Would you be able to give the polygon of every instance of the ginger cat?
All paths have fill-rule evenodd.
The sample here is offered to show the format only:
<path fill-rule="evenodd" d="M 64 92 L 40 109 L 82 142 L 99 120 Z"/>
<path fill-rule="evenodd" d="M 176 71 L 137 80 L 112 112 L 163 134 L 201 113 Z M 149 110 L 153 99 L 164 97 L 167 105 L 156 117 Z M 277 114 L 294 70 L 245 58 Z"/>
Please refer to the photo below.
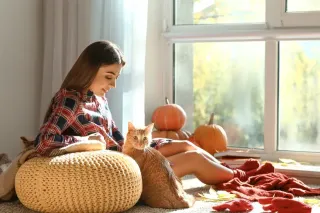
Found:
<path fill-rule="evenodd" d="M 153 128 L 153 123 L 143 128 L 136 128 L 130 121 L 128 124 L 128 131 L 123 148 L 123 153 L 124 153 L 132 157 L 138 164 L 142 173 L 143 189 L 140 201 L 151 207 L 158 208 L 176 209 L 183 208 L 189 208 L 194 204 L 195 200 L 193 196 L 186 193 L 183 189 L 181 180 L 175 175 L 170 165 L 170 163 L 160 152 L 149 146 L 150 142 L 152 141 L 152 137 L 151 133 Z"/>

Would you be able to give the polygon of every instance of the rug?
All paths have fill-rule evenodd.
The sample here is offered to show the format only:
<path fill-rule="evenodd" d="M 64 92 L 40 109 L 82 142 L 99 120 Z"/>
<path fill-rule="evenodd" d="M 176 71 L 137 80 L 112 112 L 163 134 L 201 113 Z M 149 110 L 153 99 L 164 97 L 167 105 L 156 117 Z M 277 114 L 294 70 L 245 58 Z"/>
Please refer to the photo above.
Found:
<path fill-rule="evenodd" d="M 123 213 L 165 213 L 169 212 L 176 213 L 198 213 L 213 212 L 211 207 L 217 203 L 212 202 L 208 202 L 197 200 L 193 207 L 188 209 L 173 210 L 154 208 L 146 207 L 148 206 L 137 205 L 130 209 Z M 183 178 L 183 183 L 185 190 L 189 193 L 194 195 L 198 195 L 198 193 L 208 192 L 210 187 L 202 183 L 196 178 L 193 176 L 187 176 Z M 13 202 L 8 202 L 0 203 L 0 213 L 38 213 L 25 207 L 18 201 Z M 256 202 L 253 203 L 254 208 L 255 209 L 249 212 L 256 213 L 260 213 L 264 212 L 260 204 Z M 312 212 L 320 212 L 320 207 L 314 207 Z M 312 187 L 320 187 L 315 185 L 309 185 Z M 314 198 L 320 198 L 320 197 L 311 197 Z M 222 212 L 227 212 L 226 210 Z"/>

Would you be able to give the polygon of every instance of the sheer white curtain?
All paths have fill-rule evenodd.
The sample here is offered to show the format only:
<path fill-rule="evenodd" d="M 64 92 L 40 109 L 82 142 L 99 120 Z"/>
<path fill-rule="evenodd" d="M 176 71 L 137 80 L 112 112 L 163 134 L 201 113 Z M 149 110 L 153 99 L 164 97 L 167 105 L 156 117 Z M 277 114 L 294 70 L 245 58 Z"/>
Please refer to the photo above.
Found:
<path fill-rule="evenodd" d="M 44 0 L 43 6 L 44 12 L 44 54 L 42 80 L 42 90 L 40 110 L 40 123 L 42 123 L 43 118 L 52 97 L 58 90 L 60 88 L 61 84 L 67 73 L 84 47 L 89 43 L 90 32 L 88 19 L 90 19 L 90 6 L 89 1 L 81 0 Z"/>
<path fill-rule="evenodd" d="M 93 41 L 101 39 L 109 40 L 115 43 L 123 50 L 127 63 L 120 77 L 117 82 L 117 88 L 109 92 L 108 97 L 110 107 L 115 121 L 121 131 L 126 132 L 127 128 L 127 122 L 131 121 L 138 125 L 143 125 L 145 120 L 144 113 L 144 97 L 146 44 L 147 24 L 148 0 L 45 0 L 44 3 L 44 52 L 43 75 L 40 118 L 43 119 L 44 114 L 53 95 L 59 88 L 64 78 L 74 62 L 83 49 Z"/>
<path fill-rule="evenodd" d="M 146 47 L 148 0 L 95 0 L 92 9 L 93 18 L 92 20 L 91 37 L 95 39 L 107 39 L 117 44 L 123 50 L 127 63 L 120 77 L 117 82 L 117 88 L 109 92 L 107 96 L 114 120 L 123 133 L 125 133 L 127 129 L 127 122 L 131 121 L 138 125 L 143 125 L 145 120 L 144 98 L 145 82 L 145 67 Z"/>

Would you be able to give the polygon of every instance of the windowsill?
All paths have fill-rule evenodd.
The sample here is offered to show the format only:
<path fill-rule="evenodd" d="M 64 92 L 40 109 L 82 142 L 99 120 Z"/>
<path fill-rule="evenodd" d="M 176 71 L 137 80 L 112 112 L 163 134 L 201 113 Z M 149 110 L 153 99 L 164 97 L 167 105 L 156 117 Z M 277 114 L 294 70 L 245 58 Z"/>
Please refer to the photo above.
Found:
<path fill-rule="evenodd" d="M 307 184 L 320 184 L 320 166 L 312 165 L 288 165 L 284 166 L 277 163 L 274 164 L 275 167 L 275 171 L 278 172 L 282 173 L 289 176 L 290 177 L 294 177 L 302 181 Z"/>

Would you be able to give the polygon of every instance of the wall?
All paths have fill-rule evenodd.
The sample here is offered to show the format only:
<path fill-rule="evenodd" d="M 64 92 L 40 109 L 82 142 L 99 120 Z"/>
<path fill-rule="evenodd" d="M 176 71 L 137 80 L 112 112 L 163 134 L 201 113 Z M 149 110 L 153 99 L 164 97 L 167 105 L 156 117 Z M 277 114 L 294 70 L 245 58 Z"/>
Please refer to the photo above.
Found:
<path fill-rule="evenodd" d="M 0 153 L 8 153 L 11 158 L 18 154 L 21 150 L 20 136 L 29 136 L 34 137 L 39 127 L 39 112 L 41 77 L 42 61 L 42 0 L 30 0 L 26 1 L 16 0 L 2 0 L 0 3 L 0 101 L 0 117 L 1 121 L 0 136 Z"/>

